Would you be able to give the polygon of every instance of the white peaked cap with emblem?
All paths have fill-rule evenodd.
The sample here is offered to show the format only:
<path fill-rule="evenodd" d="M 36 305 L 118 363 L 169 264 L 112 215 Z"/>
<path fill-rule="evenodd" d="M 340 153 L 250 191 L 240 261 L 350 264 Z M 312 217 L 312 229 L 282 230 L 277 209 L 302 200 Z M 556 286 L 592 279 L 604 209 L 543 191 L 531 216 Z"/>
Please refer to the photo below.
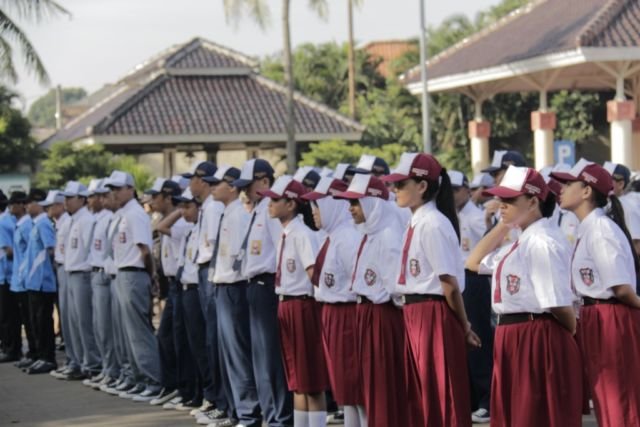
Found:
<path fill-rule="evenodd" d="M 61 191 L 55 190 L 50 190 L 47 195 L 46 199 L 44 201 L 40 202 L 39 203 L 40 206 L 45 207 L 52 206 L 50 205 L 57 204 L 63 204 L 65 199 Z"/>
<path fill-rule="evenodd" d="M 106 179 L 103 178 L 99 179 L 92 179 L 89 184 L 88 188 L 88 192 L 91 197 L 91 195 L 100 194 L 105 194 L 109 192 L 109 189 L 104 186 L 104 182 L 105 180 Z"/>
<path fill-rule="evenodd" d="M 62 193 L 64 197 L 74 197 L 78 196 L 83 197 L 89 197 L 89 192 L 86 186 L 76 181 L 68 181 Z"/>
<path fill-rule="evenodd" d="M 131 174 L 123 171 L 114 170 L 104 184 L 105 186 L 110 187 L 123 187 L 127 186 L 131 187 L 135 187 L 135 182 Z"/>

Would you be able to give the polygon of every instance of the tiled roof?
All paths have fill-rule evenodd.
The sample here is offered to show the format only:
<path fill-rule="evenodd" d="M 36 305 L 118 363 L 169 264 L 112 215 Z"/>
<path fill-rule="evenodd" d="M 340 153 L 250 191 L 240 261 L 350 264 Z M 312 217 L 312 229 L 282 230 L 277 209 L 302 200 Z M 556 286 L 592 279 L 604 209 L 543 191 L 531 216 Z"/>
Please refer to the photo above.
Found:
<path fill-rule="evenodd" d="M 174 46 L 142 63 L 113 85 L 109 85 L 92 95 L 93 100 L 86 112 L 75 118 L 43 143 L 45 148 L 57 141 L 71 141 L 90 136 L 165 135 L 246 135 L 283 134 L 285 130 L 286 104 L 284 87 L 256 74 L 256 62 L 242 54 L 202 39 L 197 38 L 182 45 Z M 303 134 L 332 137 L 336 135 L 360 135 L 364 129 L 361 125 L 325 106 L 296 93 L 295 103 L 296 132 Z"/>
<path fill-rule="evenodd" d="M 589 47 L 602 48 L 640 46 L 640 0 L 536 0 L 506 17 L 494 25 L 464 40 L 431 59 L 428 64 L 429 79 L 490 68 L 545 55 Z M 406 84 L 420 80 L 420 71 L 418 66 L 408 72 L 403 79 Z"/>
<path fill-rule="evenodd" d="M 107 119 L 97 125 L 94 130 L 95 135 L 238 135 L 281 134 L 285 133 L 286 101 L 284 88 L 268 80 L 251 75 L 211 77 L 207 76 L 165 76 L 160 77 L 116 111 Z M 295 102 L 296 132 L 304 134 L 329 134 L 362 132 L 361 126 L 338 114 L 298 95 Z"/>

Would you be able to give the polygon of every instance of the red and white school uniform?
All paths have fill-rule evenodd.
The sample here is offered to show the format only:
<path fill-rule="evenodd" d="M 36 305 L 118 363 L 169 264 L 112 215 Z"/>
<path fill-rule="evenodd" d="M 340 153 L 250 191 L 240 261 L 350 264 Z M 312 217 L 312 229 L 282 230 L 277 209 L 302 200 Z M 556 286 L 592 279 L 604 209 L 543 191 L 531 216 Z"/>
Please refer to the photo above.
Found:
<path fill-rule="evenodd" d="M 577 427 L 582 425 L 581 415 L 582 403 L 582 367 L 580 354 L 575 338 L 550 314 L 550 308 L 572 306 L 574 296 L 570 284 L 570 247 L 564 236 L 559 236 L 558 228 L 543 217 L 526 228 L 517 241 L 509 247 L 504 247 L 496 254 L 489 254 L 482 262 L 481 269 L 485 272 L 492 271 L 492 308 L 499 316 L 494 348 L 494 366 L 491 399 L 491 425 L 496 427 L 503 426 L 522 426 Z"/>
<path fill-rule="evenodd" d="M 364 397 L 363 401 L 369 427 L 379 427 L 408 425 L 408 398 L 406 380 L 407 373 L 402 364 L 405 346 L 405 335 L 402 311 L 391 301 L 398 270 L 402 231 L 394 217 L 391 203 L 380 198 L 366 197 L 360 200 L 366 219 L 363 229 L 365 233 L 358 247 L 358 254 L 352 277 L 352 289 L 358 296 L 359 302 L 356 315 L 358 354 L 362 378 Z"/>
<path fill-rule="evenodd" d="M 640 365 L 637 360 L 640 355 L 640 310 L 628 306 L 615 299 L 612 287 L 624 284 L 635 287 L 636 274 L 630 244 L 621 229 L 608 217 L 601 208 L 593 210 L 580 224 L 577 233 L 577 242 L 571 265 L 572 280 L 577 292 L 583 299 L 578 340 L 582 353 L 599 427 L 640 426 Z"/>
<path fill-rule="evenodd" d="M 275 291 L 280 297 L 278 316 L 280 327 L 281 347 L 287 383 L 290 391 L 302 394 L 313 394 L 323 392 L 329 389 L 329 383 L 322 341 L 321 306 L 313 297 L 314 290 L 306 270 L 315 264 L 318 249 L 314 232 L 305 225 L 298 215 L 284 228 L 278 247 Z"/>
<path fill-rule="evenodd" d="M 414 212 L 404 240 L 397 291 L 404 299 L 404 318 L 409 350 L 404 361 L 419 379 L 423 418 L 428 426 L 471 426 L 470 390 L 467 363 L 465 329 L 447 303 L 444 297 L 440 276 L 447 275 L 456 277 L 461 293 L 464 289 L 465 276 L 461 251 L 456 233 L 450 221 L 437 208 L 434 202 L 428 202 Z"/>

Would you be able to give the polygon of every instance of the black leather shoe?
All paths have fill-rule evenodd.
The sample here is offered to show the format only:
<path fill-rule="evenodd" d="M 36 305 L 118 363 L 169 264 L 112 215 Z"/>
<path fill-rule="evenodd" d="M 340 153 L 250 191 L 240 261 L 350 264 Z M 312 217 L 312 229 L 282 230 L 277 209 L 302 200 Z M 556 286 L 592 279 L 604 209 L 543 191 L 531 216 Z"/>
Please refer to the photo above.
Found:
<path fill-rule="evenodd" d="M 6 363 L 19 361 L 21 357 L 19 356 L 21 355 L 13 355 L 5 353 L 4 352 L 1 356 L 0 354 L 0 363 Z"/>
<path fill-rule="evenodd" d="M 13 365 L 21 369 L 22 368 L 32 365 L 32 364 L 36 361 L 30 358 L 24 357 L 17 362 Z"/>
<path fill-rule="evenodd" d="M 27 371 L 32 368 L 36 368 L 40 366 L 40 365 L 45 362 L 41 360 L 36 360 L 30 365 L 26 366 L 20 369 L 24 372 L 28 372 Z"/>
<path fill-rule="evenodd" d="M 45 361 L 39 361 L 42 363 L 33 364 L 35 365 L 31 367 L 26 371 L 28 375 L 36 374 L 41 374 L 48 373 L 53 370 L 57 369 L 57 365 L 51 362 Z"/>

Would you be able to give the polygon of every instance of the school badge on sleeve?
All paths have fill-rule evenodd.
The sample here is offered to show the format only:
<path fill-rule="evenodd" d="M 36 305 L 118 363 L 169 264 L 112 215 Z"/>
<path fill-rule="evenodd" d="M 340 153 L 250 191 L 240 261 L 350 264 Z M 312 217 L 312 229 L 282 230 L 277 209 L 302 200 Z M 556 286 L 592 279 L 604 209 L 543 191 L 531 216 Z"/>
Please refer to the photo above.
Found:
<path fill-rule="evenodd" d="M 520 288 L 520 284 L 521 280 L 519 276 L 515 275 L 507 275 L 507 286 L 506 288 L 509 293 L 509 294 L 513 295 L 517 293 L 518 292 Z"/>
<path fill-rule="evenodd" d="M 373 286 L 376 281 L 377 277 L 377 274 L 371 269 L 366 269 L 364 276 L 365 283 L 369 286 Z"/>
<path fill-rule="evenodd" d="M 295 259 L 287 259 L 286 264 L 287 271 L 290 273 L 294 273 L 296 270 L 296 266 Z"/>
<path fill-rule="evenodd" d="M 593 270 L 590 268 L 581 268 L 579 271 L 583 282 L 586 286 L 590 286 L 593 285 L 595 280 Z"/>

